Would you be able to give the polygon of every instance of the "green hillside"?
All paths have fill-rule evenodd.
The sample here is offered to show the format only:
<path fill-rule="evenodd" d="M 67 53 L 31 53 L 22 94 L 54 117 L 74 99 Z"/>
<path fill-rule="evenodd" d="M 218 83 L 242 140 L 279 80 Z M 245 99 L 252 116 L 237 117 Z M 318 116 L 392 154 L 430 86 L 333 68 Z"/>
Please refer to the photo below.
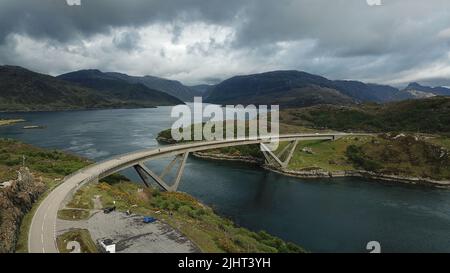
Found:
<path fill-rule="evenodd" d="M 322 105 L 300 109 L 290 109 L 282 111 L 280 115 L 281 122 L 301 126 L 320 129 L 330 129 L 342 131 L 360 131 L 381 132 L 398 131 L 450 134 L 450 98 L 446 97 L 434 97 L 434 98 L 415 100 L 409 100 L 381 105 L 375 104 L 365 104 L 357 106 L 340 106 Z"/>
<path fill-rule="evenodd" d="M 0 111 L 44 111 L 67 110 L 92 109 L 154 107 L 160 105 L 175 105 L 183 102 L 164 93 L 156 91 L 152 91 L 144 86 L 137 86 L 123 82 L 115 81 L 110 83 L 109 89 L 105 82 L 102 90 L 95 89 L 95 86 L 84 86 L 65 81 L 48 75 L 36 73 L 20 67 L 10 66 L 0 66 Z M 110 90 L 108 93 L 106 89 Z"/>

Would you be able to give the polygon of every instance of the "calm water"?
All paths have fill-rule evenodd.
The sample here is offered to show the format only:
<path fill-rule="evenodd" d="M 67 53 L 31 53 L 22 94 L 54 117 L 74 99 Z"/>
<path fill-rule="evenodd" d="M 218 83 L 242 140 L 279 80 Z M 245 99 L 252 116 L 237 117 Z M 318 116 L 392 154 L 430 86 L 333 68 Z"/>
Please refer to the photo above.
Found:
<path fill-rule="evenodd" d="M 391 185 L 360 179 L 304 180 L 286 177 L 256 168 L 233 163 L 211 162 L 190 158 L 183 177 L 180 190 L 190 193 L 204 202 L 214 207 L 218 212 L 231 218 L 237 223 L 253 230 L 266 230 L 284 239 L 295 242 L 314 252 L 366 252 L 365 247 L 368 241 L 376 240 L 380 242 L 384 252 L 450 252 L 450 191 L 401 185 Z M 96 160 L 140 149 L 159 146 L 154 137 L 161 130 L 171 126 L 170 107 L 161 107 L 157 109 L 82 111 L 71 112 L 0 114 L 0 118 L 17 117 L 25 118 L 28 123 L 6 127 L 0 127 L 0 137 L 10 137 L 45 148 L 56 148 L 75 153 Z M 47 129 L 39 130 L 25 130 L 21 129 L 25 124 L 44 125 Z M 154 162 L 150 164 L 155 170 L 162 170 L 164 162 Z M 137 178 L 131 171 L 126 171 L 126 175 Z"/>

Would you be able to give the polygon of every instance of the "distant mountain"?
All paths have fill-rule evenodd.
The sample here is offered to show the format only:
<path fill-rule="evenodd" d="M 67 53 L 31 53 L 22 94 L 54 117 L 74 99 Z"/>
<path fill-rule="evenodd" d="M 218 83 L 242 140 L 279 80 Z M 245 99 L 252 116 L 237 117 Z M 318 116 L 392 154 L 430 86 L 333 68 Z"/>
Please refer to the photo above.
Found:
<path fill-rule="evenodd" d="M 195 96 L 202 96 L 206 98 L 210 93 L 215 86 L 216 85 L 201 84 L 199 85 L 189 86 L 190 89 L 194 92 Z"/>
<path fill-rule="evenodd" d="M 406 93 L 406 94 L 398 89 L 387 85 L 369 84 L 357 81 L 346 81 L 338 80 L 333 82 L 330 84 L 342 93 L 347 95 L 355 99 L 360 102 L 373 102 L 382 103 L 394 101 L 398 101 L 412 98 L 412 96 Z"/>
<path fill-rule="evenodd" d="M 124 80 L 130 83 L 139 83 L 144 85 L 151 89 L 158 90 L 164 92 L 177 98 L 183 101 L 192 101 L 194 96 L 195 96 L 195 92 L 188 87 L 177 81 L 151 76 L 145 76 L 141 77 L 135 76 L 130 76 L 125 74 L 113 72 L 109 72 L 105 74 L 118 79 Z"/>
<path fill-rule="evenodd" d="M 414 82 L 415 83 L 411 83 L 402 91 L 410 94 L 416 98 L 426 98 L 436 96 L 450 96 L 450 89 L 443 87 L 433 87 L 423 86 L 418 83 Z"/>
<path fill-rule="evenodd" d="M 74 72 L 61 75 L 56 78 L 76 84 L 80 86 L 100 91 L 101 95 L 129 102 L 138 106 L 146 107 L 183 104 L 182 101 L 170 95 L 160 91 L 151 89 L 140 83 L 133 83 L 120 79 L 109 73 L 104 73 L 98 70 L 82 70 Z"/>
<path fill-rule="evenodd" d="M 224 81 L 213 88 L 206 101 L 211 103 L 226 104 L 279 104 L 283 107 L 301 107 L 310 106 L 318 104 L 333 104 L 337 105 L 358 103 L 363 102 L 377 102 L 382 103 L 388 101 L 396 101 L 411 98 L 413 97 L 393 87 L 380 85 L 370 84 L 354 81 L 333 81 L 320 76 L 298 71 L 275 71 L 258 74 L 241 76 L 237 76 Z"/>
<path fill-rule="evenodd" d="M 47 75 L 34 72 L 21 67 L 13 66 L 0 66 L 0 111 L 32 111 L 88 109 L 113 108 L 151 107 L 159 105 L 173 105 L 181 102 L 177 99 L 169 96 L 161 92 L 150 91 L 147 97 L 138 96 L 137 91 L 143 91 L 136 86 L 136 99 L 131 96 L 133 92 L 130 90 L 128 97 L 121 94 L 117 94 L 105 92 L 78 84 Z"/>

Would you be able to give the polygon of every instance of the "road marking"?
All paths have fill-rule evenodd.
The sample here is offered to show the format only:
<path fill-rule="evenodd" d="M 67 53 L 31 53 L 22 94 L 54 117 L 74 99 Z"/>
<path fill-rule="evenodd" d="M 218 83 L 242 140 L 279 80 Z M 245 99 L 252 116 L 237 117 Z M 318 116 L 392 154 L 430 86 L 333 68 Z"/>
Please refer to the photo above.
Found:
<path fill-rule="evenodd" d="M 44 215 L 42 224 L 41 229 L 41 234 L 42 250 L 44 254 L 45 252 L 44 235 L 44 226 L 46 222 L 46 220 L 48 213 L 48 209 L 50 205 L 50 203 L 47 207 Z"/>

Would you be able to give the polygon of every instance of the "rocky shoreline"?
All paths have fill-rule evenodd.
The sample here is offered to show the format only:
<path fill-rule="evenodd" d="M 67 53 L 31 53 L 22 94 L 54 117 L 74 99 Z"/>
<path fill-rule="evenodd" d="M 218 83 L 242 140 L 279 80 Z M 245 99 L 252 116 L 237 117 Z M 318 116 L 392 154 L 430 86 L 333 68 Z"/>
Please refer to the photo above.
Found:
<path fill-rule="evenodd" d="M 362 170 L 340 171 L 328 171 L 320 169 L 304 171 L 297 171 L 284 169 L 267 165 L 264 164 L 264 160 L 257 158 L 246 156 L 237 156 L 215 153 L 196 152 L 192 156 L 199 158 L 209 160 L 225 161 L 244 162 L 242 163 L 256 164 L 267 170 L 275 172 L 287 176 L 307 179 L 328 178 L 351 177 L 361 177 L 369 179 L 408 184 L 430 186 L 441 188 L 450 188 L 450 180 L 443 180 L 439 181 L 428 178 L 400 176 L 370 172 Z"/>
<path fill-rule="evenodd" d="M 198 158 L 205 159 L 220 161 L 228 161 L 241 162 L 251 164 L 257 164 L 259 165 L 264 163 L 265 162 L 261 159 L 257 158 L 248 156 L 234 156 L 225 154 L 217 153 L 215 153 L 195 152 L 194 154 L 193 152 L 193 156 Z"/>

